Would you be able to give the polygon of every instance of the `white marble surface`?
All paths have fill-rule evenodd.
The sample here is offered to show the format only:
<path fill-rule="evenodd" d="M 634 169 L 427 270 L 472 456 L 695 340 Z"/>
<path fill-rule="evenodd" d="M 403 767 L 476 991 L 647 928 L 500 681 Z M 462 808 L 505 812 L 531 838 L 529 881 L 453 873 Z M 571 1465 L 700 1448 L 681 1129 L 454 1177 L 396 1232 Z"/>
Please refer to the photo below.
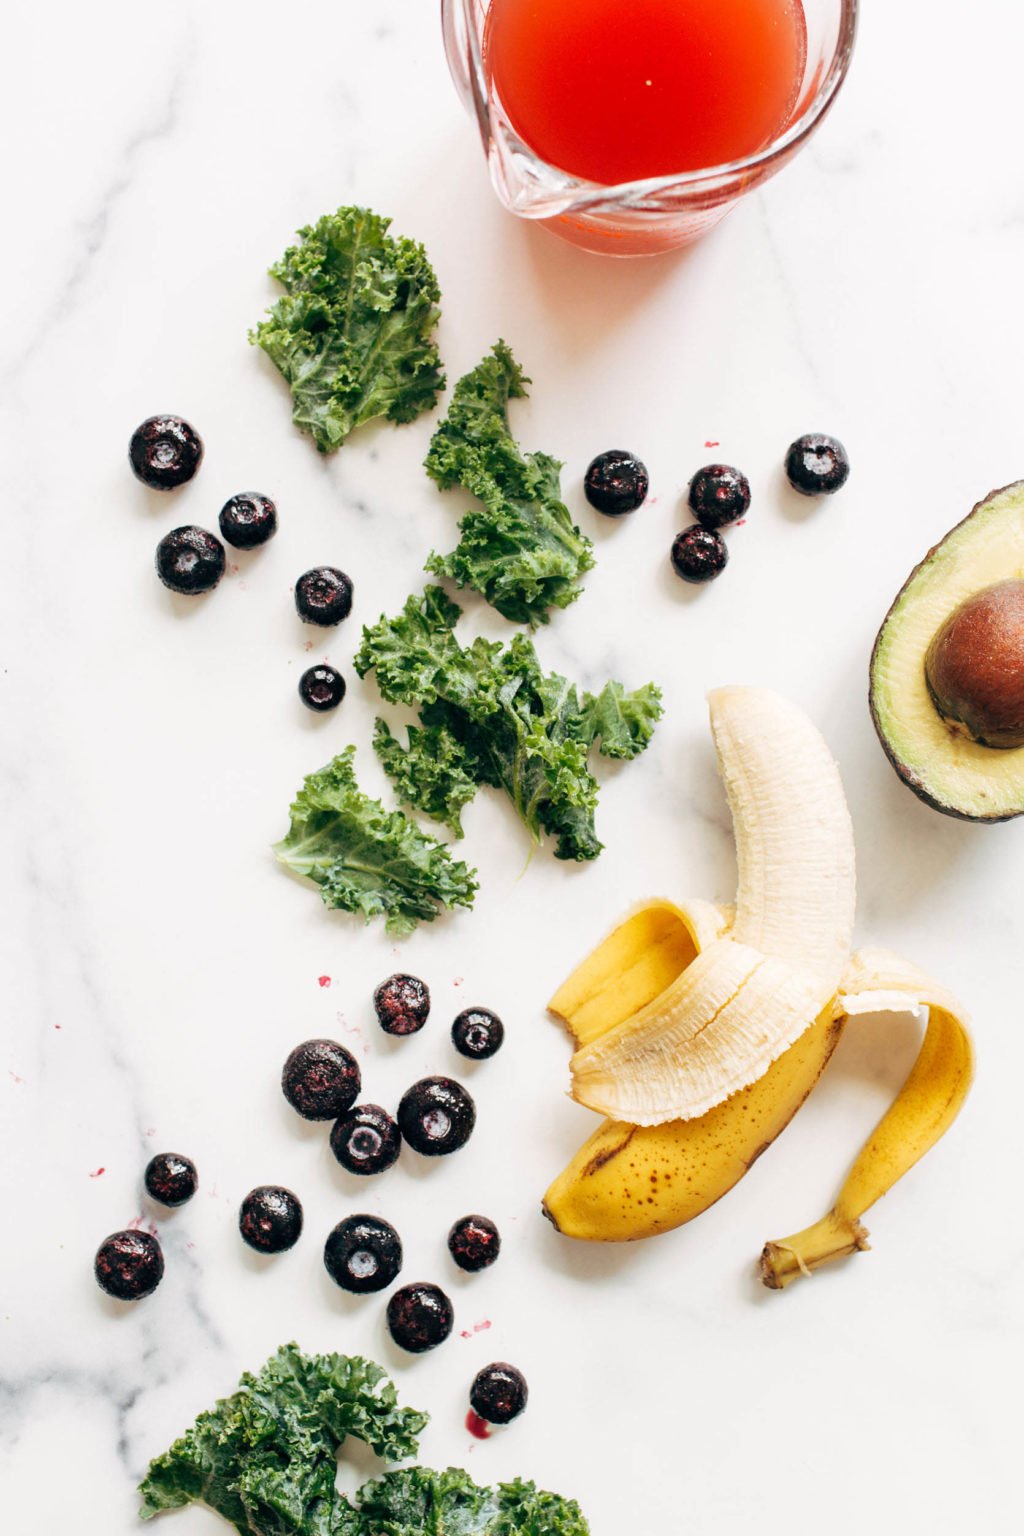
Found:
<path fill-rule="evenodd" d="M 872 634 L 909 566 L 984 492 L 1024 473 L 1019 360 L 1024 342 L 1018 61 L 1024 24 L 1014 0 L 960 6 L 869 5 L 851 78 L 830 121 L 805 155 L 683 259 L 615 265 L 579 254 L 500 212 L 445 71 L 435 3 L 92 5 L 57 4 L 7 16 L 4 129 L 2 779 L 4 853 L 0 1409 L 4 1527 L 25 1536 L 134 1532 L 134 1483 L 150 1456 L 281 1341 L 374 1354 L 395 1371 L 404 1399 L 432 1410 L 423 1459 L 466 1464 L 482 1481 L 521 1473 L 581 1498 L 596 1536 L 641 1529 L 727 1536 L 1015 1528 L 1021 1356 L 1020 877 L 1024 824 L 976 829 L 919 806 L 886 766 L 867 717 L 864 676 Z M 459 497 L 441 499 L 419 470 L 432 422 L 365 432 L 329 462 L 291 429 L 284 390 L 245 335 L 272 295 L 264 271 L 300 223 L 354 199 L 370 203 L 428 244 L 445 291 L 442 349 L 452 379 L 504 334 L 536 382 L 515 423 L 524 441 L 564 456 L 567 494 L 600 554 L 583 599 L 539 637 L 543 658 L 583 680 L 661 681 L 668 714 L 646 759 L 604 777 L 601 861 L 581 870 L 533 857 L 504 805 L 485 793 L 468 814 L 465 850 L 482 872 L 478 909 L 396 946 L 334 914 L 275 868 L 268 850 L 302 775 L 354 740 L 366 784 L 385 788 L 369 747 L 376 691 L 350 674 L 358 627 L 415 589 L 426 552 L 451 542 Z M 567 1045 L 541 1009 L 552 983 L 630 901 L 653 892 L 731 896 L 733 849 L 704 725 L 704 690 L 726 680 L 773 684 L 813 713 L 841 761 L 859 839 L 859 939 L 901 949 L 967 998 L 977 1021 L 980 1081 L 956 1131 L 870 1216 L 874 1251 L 779 1297 L 756 1287 L 751 1266 L 762 1242 L 818 1216 L 915 1048 L 912 1026 L 851 1029 L 806 1113 L 729 1198 L 681 1233 L 625 1250 L 573 1247 L 539 1218 L 538 1196 L 591 1122 L 563 1097 Z M 323 1137 L 286 1111 L 275 1078 L 292 1044 L 321 1032 L 355 1043 L 373 1096 L 392 1102 L 416 1075 L 454 1068 L 445 1025 L 466 1001 L 491 1003 L 510 1025 L 506 1052 L 470 1076 L 481 1125 L 467 1153 L 427 1170 L 410 1159 L 362 1193 L 332 1165 Z M 400 1359 L 384 1338 L 380 1300 L 347 1301 L 323 1275 L 319 1240 L 334 1220 L 360 1206 L 392 1216 L 407 1240 L 407 1276 L 451 1281 L 461 1336 L 422 1360 Z M 176 522 L 211 523 L 226 495 L 255 485 L 279 499 L 282 532 L 203 602 L 174 601 L 152 576 L 153 545 Z M 138 1215 L 144 1161 L 162 1147 L 194 1155 L 203 1186 L 193 1205 L 158 1221 L 168 1272 L 155 1297 L 127 1312 L 106 1302 L 90 1278 L 95 1243 Z M 756 501 L 724 580 L 694 596 L 667 571 L 681 488 L 713 442 L 751 475 Z M 357 583 L 354 619 L 321 647 L 350 673 L 349 697 L 336 717 L 309 718 L 294 696 L 309 637 L 290 611 L 294 575 L 322 560 L 344 565 Z M 208 444 L 201 475 L 172 498 L 148 493 L 129 476 L 124 449 L 135 422 L 159 409 L 187 414 Z M 466 1387 L 478 1365 L 503 1356 L 521 1363 L 534 1389 L 529 1414 L 505 1436 L 477 1445 L 462 1429 Z M 625 527 L 600 522 L 579 495 L 587 459 L 613 443 L 639 451 L 653 471 L 652 503 Z M 242 1249 L 234 1212 L 247 1187 L 289 1182 L 306 1201 L 307 1234 L 291 1254 L 267 1264 Z M 779 480 L 784 445 L 811 427 L 842 435 L 854 461 L 849 488 L 830 505 L 798 505 Z M 392 1046 L 372 1026 L 370 989 L 398 960 L 433 986 L 436 1011 L 423 1036 Z M 492 1273 L 461 1284 L 442 1250 L 448 1222 L 469 1207 L 492 1212 L 508 1235 Z M 168 1519 L 180 1536 L 224 1529 L 200 1510 Z M 505 632 L 475 608 L 467 625 Z"/>

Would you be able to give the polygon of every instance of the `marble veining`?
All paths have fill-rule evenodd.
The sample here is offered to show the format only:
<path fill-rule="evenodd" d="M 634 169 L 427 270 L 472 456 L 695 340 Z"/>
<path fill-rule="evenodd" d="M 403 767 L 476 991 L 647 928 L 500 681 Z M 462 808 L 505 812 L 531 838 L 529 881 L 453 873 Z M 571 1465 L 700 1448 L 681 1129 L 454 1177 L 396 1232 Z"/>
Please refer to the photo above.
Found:
<path fill-rule="evenodd" d="M 525 1475 L 581 1498 L 596 1536 L 632 1529 L 799 1536 L 816 1532 L 1014 1530 L 1022 1328 L 1017 1229 L 1021 825 L 965 827 L 927 812 L 896 781 L 875 741 L 864 701 L 869 645 L 890 600 L 916 559 L 989 488 L 1020 476 L 1016 62 L 1024 22 L 999 0 L 978 0 L 969 28 L 922 24 L 913 8 L 867 8 L 850 80 L 813 145 L 688 254 L 651 263 L 601 263 L 502 213 L 446 73 L 435 6 L 383 0 L 370 7 L 183 2 L 171 12 L 109 0 L 97 9 L 22 7 L 6 21 L 7 199 L 0 404 L 5 530 L 0 635 L 3 1022 L 0 1026 L 0 1463 L 6 1522 L 22 1536 L 135 1531 L 134 1485 L 151 1457 L 281 1342 L 370 1353 L 393 1371 L 403 1399 L 431 1410 L 424 1460 L 465 1465 L 482 1481 Z M 350 666 L 361 628 L 424 582 L 423 560 L 453 543 L 462 493 L 439 494 L 421 470 L 433 422 L 367 428 L 327 460 L 291 427 L 286 390 L 246 336 L 274 295 L 266 270 L 303 222 L 357 199 L 427 244 L 444 289 L 441 348 L 451 382 L 504 335 L 535 382 L 513 418 L 523 442 L 563 458 L 565 497 L 598 551 L 583 598 L 535 636 L 542 663 L 594 688 L 609 676 L 664 686 L 667 714 L 648 755 L 628 767 L 601 765 L 600 860 L 572 869 L 529 847 L 504 803 L 484 792 L 468 810 L 461 854 L 480 868 L 478 907 L 400 944 L 334 913 L 276 869 L 270 849 L 302 777 L 351 740 L 365 786 L 387 793 L 369 742 L 380 699 Z M 592 1124 L 564 1095 L 569 1046 L 542 1006 L 567 967 L 634 901 L 651 894 L 733 897 L 733 841 L 706 731 L 704 693 L 727 681 L 777 686 L 815 716 L 840 762 L 857 831 L 860 940 L 901 950 L 964 996 L 976 1020 L 981 1074 L 971 1103 L 951 1136 L 868 1217 L 873 1251 L 779 1298 L 751 1278 L 760 1244 L 819 1215 L 913 1056 L 919 1024 L 853 1025 L 800 1119 L 730 1196 L 682 1233 L 623 1250 L 573 1247 L 539 1218 L 538 1196 Z M 461 1074 L 480 1110 L 471 1146 L 436 1168 L 411 1159 L 362 1186 L 330 1158 L 324 1129 L 299 1124 L 279 1094 L 280 1063 L 298 1040 L 326 1032 L 353 1044 L 369 1097 L 391 1105 L 417 1076 Z M 380 1300 L 344 1297 L 325 1276 L 321 1244 L 334 1222 L 358 1209 L 388 1215 L 403 1233 L 407 1278 L 436 1279 L 453 1294 L 457 1332 L 443 1350 L 412 1361 L 387 1341 Z M 193 605 L 166 595 L 151 572 L 156 540 L 179 522 L 211 525 L 228 494 L 256 487 L 278 499 L 282 530 L 265 551 L 237 556 L 217 593 Z M 755 488 L 748 524 L 729 533 L 730 567 L 713 589 L 685 591 L 666 565 L 690 474 L 713 457 L 740 464 Z M 155 410 L 181 410 L 205 436 L 206 460 L 192 485 L 167 497 L 142 490 L 124 462 L 130 430 Z M 136 1308 L 109 1302 L 92 1283 L 92 1254 L 104 1235 L 133 1221 L 159 1231 L 168 1267 L 158 1293 Z M 244 1251 L 235 1227 L 239 1200 L 257 1182 L 285 1182 L 302 1196 L 307 1229 L 292 1253 L 268 1262 Z M 463 1431 L 467 1387 L 479 1365 L 506 1357 L 531 1380 L 530 1412 L 510 1432 L 480 1445 Z M 834 503 L 811 508 L 788 493 L 779 468 L 788 441 L 814 428 L 846 440 L 854 473 Z M 631 447 L 651 468 L 650 502 L 622 526 L 597 519 L 580 493 L 587 461 L 608 446 Z M 382 1038 L 369 1007 L 374 985 L 397 966 L 427 978 L 435 1001 L 428 1029 L 399 1046 Z M 355 613 L 339 632 L 309 633 L 291 607 L 294 577 L 319 562 L 339 563 L 355 578 Z M 478 1278 L 454 1273 L 443 1240 L 453 1218 L 480 1208 L 505 1236 L 500 1264 Z M 451 1016 L 473 1001 L 502 1013 L 509 1040 L 493 1063 L 464 1065 L 447 1044 Z M 141 1193 L 144 1162 L 161 1149 L 195 1157 L 201 1188 L 188 1207 L 161 1213 Z M 350 690 L 337 716 L 314 720 L 296 700 L 298 674 L 322 655 L 343 668 Z M 513 633 L 475 600 L 463 597 L 465 635 Z M 180 1536 L 212 1536 L 222 1526 L 199 1510 L 169 1520 Z"/>

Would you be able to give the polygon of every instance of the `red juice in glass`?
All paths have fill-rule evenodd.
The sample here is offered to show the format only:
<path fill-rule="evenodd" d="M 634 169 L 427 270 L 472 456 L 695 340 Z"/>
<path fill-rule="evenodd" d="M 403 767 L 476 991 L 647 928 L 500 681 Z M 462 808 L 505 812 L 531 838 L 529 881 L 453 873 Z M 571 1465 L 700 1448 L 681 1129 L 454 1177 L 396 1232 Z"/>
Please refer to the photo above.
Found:
<path fill-rule="evenodd" d="M 756 153 L 777 139 L 796 107 L 805 65 L 807 38 L 802 0 L 490 0 L 485 45 L 486 67 L 513 129 L 537 157 L 578 177 L 609 185 L 718 166 Z"/>

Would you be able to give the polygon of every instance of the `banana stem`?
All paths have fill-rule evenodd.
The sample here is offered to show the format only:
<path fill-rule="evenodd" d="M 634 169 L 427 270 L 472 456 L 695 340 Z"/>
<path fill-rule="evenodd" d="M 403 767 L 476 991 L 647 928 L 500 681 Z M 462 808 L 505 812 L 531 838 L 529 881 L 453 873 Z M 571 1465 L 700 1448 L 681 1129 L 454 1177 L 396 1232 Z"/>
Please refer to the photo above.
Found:
<path fill-rule="evenodd" d="M 801 1275 L 808 1276 L 823 1264 L 869 1248 L 868 1232 L 856 1218 L 846 1218 L 833 1208 L 825 1217 L 801 1232 L 783 1240 L 766 1243 L 762 1253 L 759 1268 L 761 1281 L 767 1288 L 781 1290 Z"/>

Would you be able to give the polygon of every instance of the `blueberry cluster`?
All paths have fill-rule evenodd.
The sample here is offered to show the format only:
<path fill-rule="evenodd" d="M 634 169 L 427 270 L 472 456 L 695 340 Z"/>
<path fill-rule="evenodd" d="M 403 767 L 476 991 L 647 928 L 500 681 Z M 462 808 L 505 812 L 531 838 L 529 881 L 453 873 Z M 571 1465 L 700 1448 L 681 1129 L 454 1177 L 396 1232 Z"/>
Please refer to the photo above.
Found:
<path fill-rule="evenodd" d="M 394 1117 L 378 1104 L 360 1101 L 363 1074 L 354 1054 L 338 1041 L 314 1037 L 292 1049 L 281 1071 L 281 1090 L 289 1105 L 307 1121 L 332 1122 L 328 1141 L 335 1158 L 349 1173 L 364 1177 L 383 1173 L 397 1161 L 403 1141 L 421 1156 L 434 1158 L 451 1154 L 466 1144 L 475 1126 L 477 1108 L 464 1085 L 447 1076 L 430 1076 L 413 1083 L 403 1094 Z M 337 1286 L 358 1296 L 390 1288 L 404 1266 L 403 1244 L 395 1227 L 382 1217 L 362 1212 L 345 1217 L 329 1232 L 324 1247 L 324 1267 Z M 100 1288 L 120 1300 L 137 1300 L 154 1292 L 164 1273 L 164 1255 L 155 1233 L 132 1228 L 109 1235 L 95 1254 L 94 1273 Z M 449 1338 L 455 1321 L 452 1300 L 438 1284 L 417 1281 L 395 1289 L 387 1300 L 386 1317 L 391 1338 L 403 1349 L 416 1355 L 434 1348 Z M 284 1186 L 267 1184 L 251 1189 L 241 1202 L 237 1220 L 242 1241 L 263 1256 L 289 1251 L 303 1234 L 304 1214 L 298 1195 Z M 430 990 L 420 978 L 396 972 L 377 987 L 372 1001 L 382 1030 L 399 1038 L 423 1028 L 430 1011 Z M 471 1391 L 471 1413 L 487 1423 L 502 1424 L 519 1415 L 527 1401 L 525 1378 L 512 1366 L 500 1361 L 478 1373 Z M 502 1246 L 498 1228 L 490 1218 L 474 1212 L 453 1222 L 446 1239 L 452 1262 L 465 1273 L 477 1273 L 495 1264 Z M 178 1153 L 162 1153 L 150 1160 L 143 1180 L 151 1199 L 171 1208 L 192 1198 L 198 1181 L 194 1162 Z M 501 1019 L 488 1008 L 464 1009 L 451 1025 L 453 1047 L 469 1059 L 487 1059 L 501 1047 L 504 1031 Z"/>
<path fill-rule="evenodd" d="M 673 568 L 682 579 L 691 583 L 704 583 L 719 576 L 728 562 L 728 550 L 720 530 L 743 519 L 750 506 L 751 494 L 748 478 L 733 466 L 714 464 L 701 468 L 690 481 L 687 500 L 697 522 L 676 535 L 671 548 L 670 557 Z"/>
<path fill-rule="evenodd" d="M 100 1245 L 94 1257 L 94 1275 L 101 1289 L 116 1299 L 126 1301 L 143 1299 L 155 1290 L 164 1275 L 164 1258 L 161 1245 L 155 1233 L 132 1227 L 110 1234 Z M 192 1198 L 198 1185 L 197 1169 L 191 1159 L 178 1153 L 161 1153 L 151 1158 L 144 1172 L 144 1186 L 152 1201 L 169 1208 L 181 1206 Z"/>
<path fill-rule="evenodd" d="M 698 470 L 690 482 L 687 500 L 696 522 L 675 536 L 669 557 L 676 574 L 689 583 L 706 583 L 723 572 L 730 556 L 721 530 L 742 520 L 750 507 L 751 493 L 748 478 L 733 466 L 712 463 Z M 584 478 L 584 492 L 591 505 L 604 515 L 616 517 L 633 512 L 645 501 L 649 488 L 649 473 L 641 460 L 625 450 L 608 450 L 591 461 Z M 804 497 L 832 494 L 844 485 L 849 475 L 849 461 L 842 443 L 822 434 L 807 434 L 792 442 L 785 457 L 785 471 L 791 487 Z"/>
<path fill-rule="evenodd" d="M 430 1076 L 413 1083 L 402 1096 L 394 1116 L 378 1103 L 358 1102 L 362 1087 L 361 1069 L 351 1052 L 336 1041 L 313 1039 L 298 1045 L 286 1059 L 281 1078 L 283 1096 L 300 1115 L 309 1120 L 333 1120 L 329 1140 L 335 1160 L 348 1172 L 362 1178 L 383 1173 L 396 1162 L 403 1142 L 424 1157 L 444 1157 L 464 1147 L 475 1127 L 476 1107 L 465 1086 L 448 1076 Z M 324 1264 L 336 1285 L 356 1295 L 386 1290 L 397 1279 L 404 1262 L 402 1241 L 394 1225 L 378 1216 L 358 1212 L 337 1223 L 325 1241 Z M 431 1283 L 412 1283 L 395 1290 L 387 1305 L 387 1324 L 394 1342 L 411 1353 L 421 1353 L 444 1342 L 455 1322 L 452 1302 L 443 1289 Z M 420 1032 L 432 1008 L 429 987 L 421 978 L 397 972 L 374 989 L 373 1005 L 381 1030 L 398 1039 Z M 496 1262 L 501 1244 L 498 1228 L 488 1217 L 473 1213 L 453 1223 L 447 1238 L 450 1255 L 457 1266 L 467 1272 L 478 1272 Z M 476 1007 L 462 1011 L 452 1025 L 452 1045 L 469 1059 L 484 1059 L 499 1050 L 504 1032 L 500 1018 L 489 1009 Z M 285 1215 L 268 1207 L 265 1214 L 268 1241 Z M 296 1220 L 284 1230 L 282 1246 L 291 1246 L 301 1228 L 301 1209 Z M 287 1191 L 253 1192 L 273 1195 L 278 1204 Z"/>
<path fill-rule="evenodd" d="M 222 506 L 218 519 L 221 538 L 197 525 L 179 525 L 161 539 L 156 550 L 156 571 L 163 584 L 179 595 L 196 596 L 214 590 L 227 569 L 224 542 L 239 550 L 252 550 L 268 542 L 278 530 L 278 515 L 274 500 L 260 492 L 246 492 L 234 495 Z M 137 478 L 154 490 L 169 491 L 190 481 L 197 472 L 204 454 L 203 442 L 191 424 L 175 415 L 150 416 L 136 429 L 129 443 L 129 462 Z M 293 587 L 296 611 L 303 622 L 323 627 L 335 626 L 350 615 L 354 586 L 346 573 L 333 566 L 317 566 L 303 573 Z M 346 686 L 343 676 L 325 661 L 303 671 L 297 690 L 302 701 L 310 710 L 320 713 L 335 709 L 345 696 Z"/>

